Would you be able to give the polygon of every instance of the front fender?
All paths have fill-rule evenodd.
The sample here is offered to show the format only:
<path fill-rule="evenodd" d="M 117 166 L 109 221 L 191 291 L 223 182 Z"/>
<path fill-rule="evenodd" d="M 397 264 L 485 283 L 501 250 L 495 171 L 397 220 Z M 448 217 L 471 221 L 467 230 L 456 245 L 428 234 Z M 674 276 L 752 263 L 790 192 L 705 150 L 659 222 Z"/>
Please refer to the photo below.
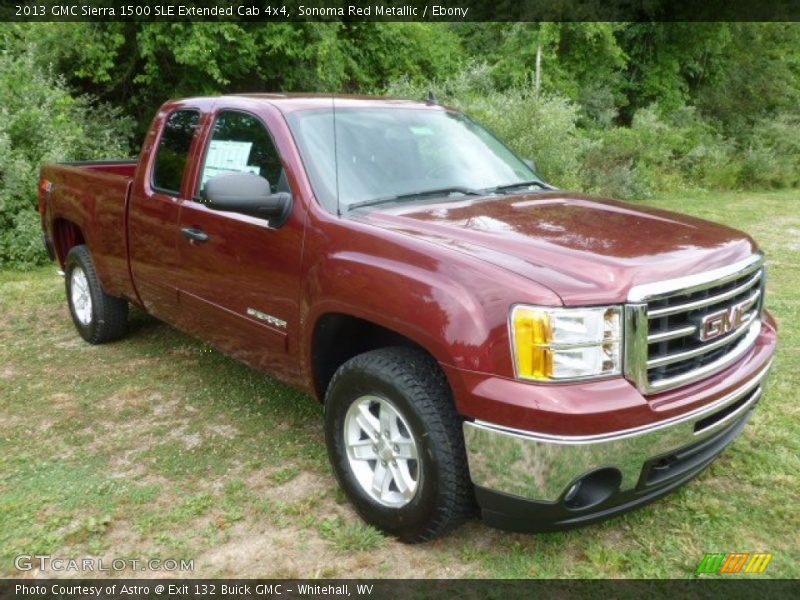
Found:
<path fill-rule="evenodd" d="M 560 305 L 560 299 L 550 290 L 515 274 L 469 256 L 440 246 L 351 221 L 336 224 L 348 232 L 335 231 L 311 237 L 321 246 L 309 253 L 317 259 L 305 269 L 301 322 L 306 369 L 311 365 L 311 350 L 314 325 L 326 313 L 340 313 L 363 319 L 400 334 L 424 348 L 441 363 L 460 369 L 513 377 L 507 323 L 510 306 L 519 302 Z M 332 245 L 331 238 L 343 241 Z"/>
<path fill-rule="evenodd" d="M 313 326 L 322 315 L 329 313 L 340 313 L 366 320 L 401 334 L 423 347 L 441 362 L 476 370 L 485 360 L 485 342 L 491 332 L 491 323 L 487 321 L 487 314 L 474 294 L 460 282 L 444 277 L 438 277 L 431 271 L 388 258 L 346 251 L 331 256 L 324 266 L 320 265 L 309 271 L 307 280 L 313 280 L 317 293 L 304 320 L 309 342 Z"/>

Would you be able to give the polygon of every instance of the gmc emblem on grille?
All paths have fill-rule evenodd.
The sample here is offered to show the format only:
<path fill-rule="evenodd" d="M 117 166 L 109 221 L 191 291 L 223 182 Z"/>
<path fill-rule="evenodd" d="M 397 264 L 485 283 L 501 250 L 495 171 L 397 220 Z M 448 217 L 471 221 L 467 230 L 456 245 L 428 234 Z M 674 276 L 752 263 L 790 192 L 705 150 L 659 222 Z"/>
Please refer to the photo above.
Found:
<path fill-rule="evenodd" d="M 746 301 L 735 304 L 726 309 L 719 310 L 701 317 L 698 338 L 704 342 L 712 340 L 733 331 L 737 329 L 743 324 L 746 319 L 747 314 L 746 310 L 752 304 L 752 300 L 746 300 Z"/>

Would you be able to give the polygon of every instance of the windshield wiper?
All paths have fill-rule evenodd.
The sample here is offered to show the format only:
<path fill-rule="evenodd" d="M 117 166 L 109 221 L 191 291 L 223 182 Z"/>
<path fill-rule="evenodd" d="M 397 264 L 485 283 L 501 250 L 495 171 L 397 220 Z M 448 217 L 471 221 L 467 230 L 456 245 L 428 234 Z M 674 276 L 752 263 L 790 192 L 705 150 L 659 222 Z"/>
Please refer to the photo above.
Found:
<path fill-rule="evenodd" d="M 536 186 L 543 190 L 549 190 L 553 189 L 551 186 L 539 180 L 531 180 L 529 181 L 522 181 L 504 185 L 488 188 L 484 191 L 488 193 L 495 193 L 513 190 L 518 188 Z"/>
<path fill-rule="evenodd" d="M 448 187 L 442 188 L 405 193 L 356 202 L 347 206 L 348 211 L 363 207 L 393 202 L 406 199 L 420 198 L 427 196 L 445 196 L 454 193 L 460 193 L 464 195 L 479 196 L 485 195 L 484 191 L 461 187 Z"/>

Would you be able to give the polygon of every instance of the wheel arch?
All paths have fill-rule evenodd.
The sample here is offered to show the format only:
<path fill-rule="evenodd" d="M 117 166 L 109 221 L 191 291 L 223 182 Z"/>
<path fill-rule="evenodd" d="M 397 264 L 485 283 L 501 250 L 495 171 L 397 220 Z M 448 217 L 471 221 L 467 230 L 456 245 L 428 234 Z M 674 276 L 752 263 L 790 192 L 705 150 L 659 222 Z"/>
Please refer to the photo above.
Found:
<path fill-rule="evenodd" d="M 67 256 L 72 248 L 78 245 L 87 244 L 87 239 L 81 227 L 69 219 L 59 217 L 53 220 L 52 229 L 52 237 L 53 249 L 60 266 L 64 267 Z"/>
<path fill-rule="evenodd" d="M 418 340 L 374 320 L 346 312 L 331 311 L 321 314 L 316 318 L 310 338 L 311 342 L 310 347 L 309 365 L 312 378 L 312 389 L 318 400 L 323 401 L 329 383 L 337 369 L 351 358 L 369 351 L 394 346 L 413 348 L 425 353 L 438 363 L 440 359 L 427 346 L 424 341 Z"/>

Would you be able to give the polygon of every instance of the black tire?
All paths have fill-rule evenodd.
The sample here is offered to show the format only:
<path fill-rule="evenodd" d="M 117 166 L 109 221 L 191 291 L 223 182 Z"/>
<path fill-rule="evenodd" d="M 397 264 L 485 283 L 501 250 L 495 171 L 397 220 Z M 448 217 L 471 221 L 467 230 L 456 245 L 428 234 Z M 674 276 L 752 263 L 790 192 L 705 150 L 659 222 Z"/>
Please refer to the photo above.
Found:
<path fill-rule="evenodd" d="M 73 323 L 83 339 L 92 344 L 100 344 L 116 340 L 124 336 L 127 330 L 128 308 L 128 302 L 123 299 L 111 296 L 105 293 L 101 285 L 88 248 L 84 244 L 73 247 L 68 253 L 65 263 L 65 285 L 68 304 Z M 88 291 L 91 301 L 90 314 L 87 322 L 82 322 L 73 303 L 72 285 L 73 281 L 73 272 L 77 269 L 83 270 L 88 286 Z"/>
<path fill-rule="evenodd" d="M 391 347 L 368 352 L 352 358 L 337 370 L 327 390 L 325 402 L 325 430 L 328 453 L 337 479 L 362 518 L 370 524 L 408 543 L 425 542 L 441 535 L 462 523 L 474 510 L 474 494 L 468 472 L 461 419 L 455 409 L 450 388 L 444 375 L 435 360 L 424 352 L 405 347 Z M 404 507 L 385 507 L 370 495 L 359 482 L 348 459 L 345 436 L 345 417 L 350 406 L 364 396 L 375 396 L 389 401 L 407 423 L 417 447 L 418 455 L 417 487 L 413 497 Z"/>

